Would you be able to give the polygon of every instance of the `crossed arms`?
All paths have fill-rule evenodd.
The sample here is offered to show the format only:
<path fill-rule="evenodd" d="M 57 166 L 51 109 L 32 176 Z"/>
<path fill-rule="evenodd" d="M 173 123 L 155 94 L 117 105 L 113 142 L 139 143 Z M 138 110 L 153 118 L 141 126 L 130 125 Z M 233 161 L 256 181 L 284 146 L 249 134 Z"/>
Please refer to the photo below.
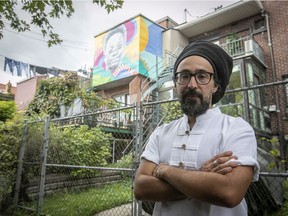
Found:
<path fill-rule="evenodd" d="M 144 159 L 141 162 L 136 174 L 134 192 L 136 199 L 142 200 L 159 201 L 170 201 L 189 198 L 195 199 L 212 204 L 231 208 L 239 204 L 242 200 L 252 180 L 253 174 L 253 166 L 237 166 L 234 162 L 225 163 L 234 157 L 231 152 L 225 152 L 214 157 L 210 160 L 206 162 L 200 171 L 196 171 L 186 170 L 165 164 L 161 164 L 157 165 L 154 163 Z M 217 160 L 219 165 L 213 168 L 213 161 Z"/>

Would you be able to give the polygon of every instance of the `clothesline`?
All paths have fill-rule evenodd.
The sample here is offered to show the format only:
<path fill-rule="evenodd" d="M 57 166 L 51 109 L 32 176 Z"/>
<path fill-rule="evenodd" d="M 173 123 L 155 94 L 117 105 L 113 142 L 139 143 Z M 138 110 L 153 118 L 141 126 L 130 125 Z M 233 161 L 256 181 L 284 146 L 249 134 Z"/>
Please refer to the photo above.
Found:
<path fill-rule="evenodd" d="M 10 73 L 12 74 L 10 75 L 17 76 L 27 78 L 33 77 L 37 75 L 46 75 L 51 74 L 49 75 L 57 76 L 59 75 L 59 71 L 58 69 L 54 69 L 43 67 L 38 66 L 30 64 L 29 64 L 19 61 L 5 57 L 4 66 L 4 71 Z"/>

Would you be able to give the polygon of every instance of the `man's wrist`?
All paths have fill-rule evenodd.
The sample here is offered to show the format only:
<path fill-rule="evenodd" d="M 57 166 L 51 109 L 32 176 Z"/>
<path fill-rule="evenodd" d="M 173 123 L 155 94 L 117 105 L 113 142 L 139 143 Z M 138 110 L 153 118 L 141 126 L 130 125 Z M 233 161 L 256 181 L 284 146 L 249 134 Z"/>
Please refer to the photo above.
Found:
<path fill-rule="evenodd" d="M 162 163 L 158 165 L 155 169 L 153 173 L 154 176 L 160 179 L 163 179 L 164 175 L 167 170 L 168 168 L 169 170 L 169 165 Z"/>

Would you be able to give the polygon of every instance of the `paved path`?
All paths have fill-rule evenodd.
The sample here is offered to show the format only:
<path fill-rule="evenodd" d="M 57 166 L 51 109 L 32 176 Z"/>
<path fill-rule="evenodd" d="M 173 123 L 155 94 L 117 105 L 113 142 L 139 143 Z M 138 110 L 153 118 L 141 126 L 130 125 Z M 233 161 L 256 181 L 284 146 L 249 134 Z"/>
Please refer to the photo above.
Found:
<path fill-rule="evenodd" d="M 132 204 L 130 203 L 128 204 L 122 205 L 114 208 L 112 209 L 106 210 L 95 215 L 93 216 L 132 216 Z M 143 210 L 142 216 L 150 216 L 150 215 L 146 213 Z"/>

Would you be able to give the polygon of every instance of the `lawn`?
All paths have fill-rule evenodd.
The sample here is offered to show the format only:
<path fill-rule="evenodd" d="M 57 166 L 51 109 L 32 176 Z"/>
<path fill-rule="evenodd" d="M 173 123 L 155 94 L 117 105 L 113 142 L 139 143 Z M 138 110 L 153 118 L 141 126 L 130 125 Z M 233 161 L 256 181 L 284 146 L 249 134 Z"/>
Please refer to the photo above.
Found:
<path fill-rule="evenodd" d="M 132 180 L 130 179 L 117 183 L 115 183 L 95 188 L 83 191 L 73 192 L 67 192 L 57 193 L 53 195 L 44 197 L 44 201 L 43 210 L 41 215 L 57 216 L 61 215 L 62 216 L 90 216 L 94 215 L 99 212 L 124 204 L 132 202 Z M 21 216 L 28 215 L 33 215 L 33 212 L 20 209 L 13 213 L 13 215 Z M 25 206 L 36 209 L 36 202 L 32 203 L 25 203 Z"/>
<path fill-rule="evenodd" d="M 73 192 L 68 192 L 57 193 L 51 196 L 46 196 L 44 200 L 43 210 L 41 215 L 50 216 L 80 216 L 92 216 L 102 211 L 124 204 L 132 202 L 132 181 L 133 180 L 129 179 L 118 183 L 108 184 L 104 186 L 91 189 L 83 191 Z M 263 216 L 281 216 L 288 215 L 288 204 L 287 199 L 279 211 L 272 213 L 268 213 Z M 35 216 L 38 214 L 33 214 L 33 212 L 21 209 L 19 209 L 11 215 L 18 216 Z M 24 205 L 31 208 L 36 209 L 36 205 L 35 202 Z"/>

